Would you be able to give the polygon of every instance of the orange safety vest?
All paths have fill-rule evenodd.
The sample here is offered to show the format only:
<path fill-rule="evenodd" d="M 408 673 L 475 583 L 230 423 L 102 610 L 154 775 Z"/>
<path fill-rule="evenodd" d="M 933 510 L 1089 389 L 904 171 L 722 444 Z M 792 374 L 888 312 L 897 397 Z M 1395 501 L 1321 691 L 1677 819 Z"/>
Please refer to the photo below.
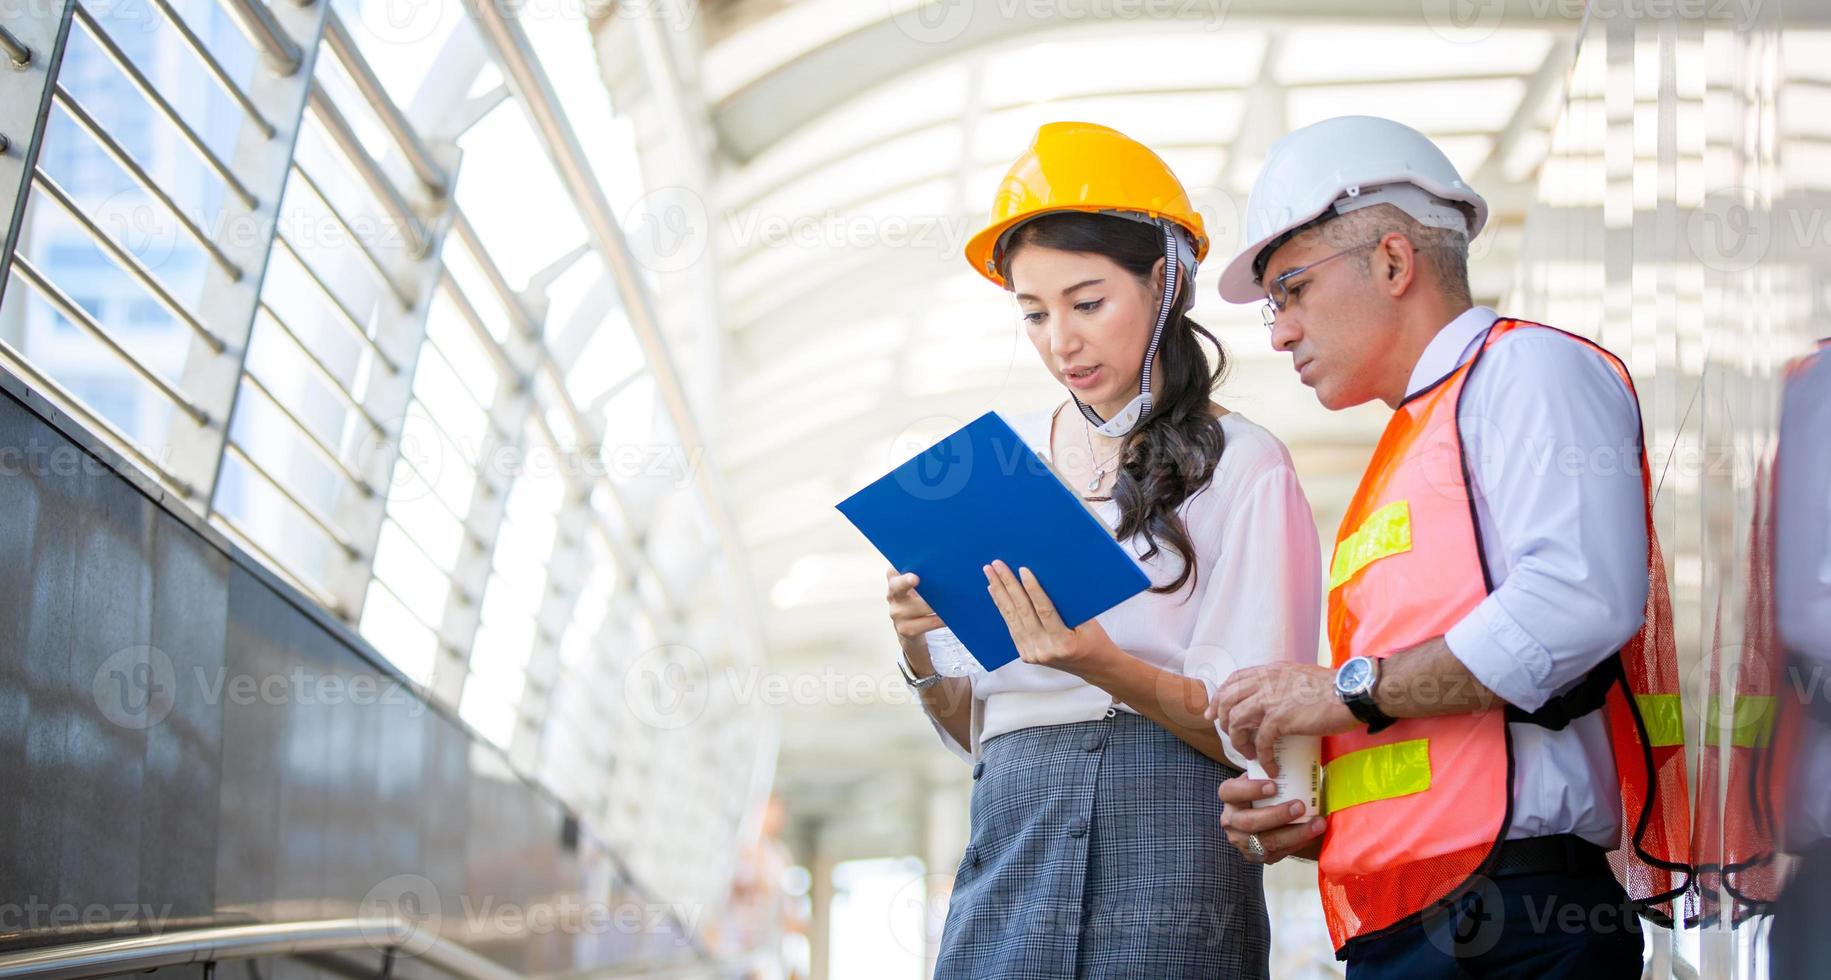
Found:
<path fill-rule="evenodd" d="M 1756 473 L 1755 508 L 1750 531 L 1747 594 L 1742 646 L 1734 667 L 1733 694 L 1726 695 L 1721 679 L 1725 656 L 1722 639 L 1720 601 L 1708 667 L 1707 697 L 1692 858 L 1699 889 L 1700 921 L 1711 926 L 1727 919 L 1737 925 L 1751 916 L 1770 913 L 1783 880 L 1775 849 L 1779 838 L 1777 813 L 1765 804 L 1757 777 L 1768 770 L 1765 755 L 1779 746 L 1774 737 L 1785 663 L 1775 632 L 1773 593 L 1771 487 L 1769 471 L 1764 464 Z M 1719 752 L 1728 753 L 1727 773 L 1720 775 Z"/>
<path fill-rule="evenodd" d="M 1720 653 L 1713 651 L 1706 746 L 1719 749 L 1725 741 L 1730 758 L 1722 794 L 1717 793 L 1715 761 L 1707 755 L 1700 769 L 1700 820 L 1693 858 L 1700 877 L 1704 920 L 1711 923 L 1724 917 L 1717 886 L 1729 902 L 1728 919 L 1733 924 L 1773 911 L 1793 867 L 1779 856 L 1785 851 L 1783 825 L 1795 766 L 1802 762 L 1810 692 L 1797 686 L 1811 684 L 1812 673 L 1785 652 L 1775 629 L 1773 547 L 1776 528 L 1772 516 L 1771 484 L 1764 472 L 1758 474 L 1754 523 L 1751 538 L 1747 620 L 1743 649 L 1736 665 L 1734 699 L 1726 704 L 1718 691 Z M 1831 346 L 1831 340 L 1820 340 L 1816 351 L 1790 363 L 1782 374 L 1787 385 L 1794 385 L 1816 368 Z M 1774 462 L 1776 472 L 1787 464 L 1784 455 Z M 1723 805 L 1720 819 L 1714 809 L 1719 798 Z"/>
<path fill-rule="evenodd" d="M 1338 955 L 1345 957 L 1349 943 L 1406 927 L 1463 895 L 1490 866 L 1512 820 L 1513 763 L 1509 719 L 1560 728 L 1572 717 L 1605 706 L 1623 800 L 1623 846 L 1610 861 L 1643 915 L 1670 924 L 1673 902 L 1689 885 L 1689 833 L 1678 675 L 1669 596 L 1652 523 L 1652 488 L 1642 443 L 1640 465 L 1647 502 L 1649 596 L 1644 629 L 1576 689 L 1530 716 L 1500 704 L 1479 713 L 1402 720 L 1371 736 L 1363 729 L 1323 739 L 1324 808 L 1329 820 L 1320 855 L 1319 880 L 1325 915 Z M 1543 326 L 1504 318 L 1494 324 L 1471 361 L 1409 398 L 1395 412 L 1341 524 L 1330 570 L 1328 624 L 1335 665 L 1355 656 L 1383 657 L 1445 634 L 1492 591 L 1483 556 L 1458 413 L 1463 387 L 1487 350 L 1517 328 Z M 1606 350 L 1576 335 L 1563 334 L 1603 358 L 1633 392 L 1628 370 Z"/>

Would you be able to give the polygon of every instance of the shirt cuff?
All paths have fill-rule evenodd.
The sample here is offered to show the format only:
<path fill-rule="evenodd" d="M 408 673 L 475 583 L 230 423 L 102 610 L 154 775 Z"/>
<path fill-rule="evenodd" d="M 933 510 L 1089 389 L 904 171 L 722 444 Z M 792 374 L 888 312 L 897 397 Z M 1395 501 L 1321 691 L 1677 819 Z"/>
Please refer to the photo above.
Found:
<path fill-rule="evenodd" d="M 973 754 L 958 743 L 951 734 L 946 731 L 939 722 L 925 714 L 931 724 L 945 749 L 962 761 L 970 765 L 975 761 Z M 918 702 L 918 711 L 920 707 Z"/>
<path fill-rule="evenodd" d="M 1550 699 L 1552 692 L 1546 683 L 1552 664 L 1549 651 L 1524 629 L 1494 598 L 1490 596 L 1445 634 L 1445 642 L 1454 656 L 1486 687 L 1508 703 L 1527 712 L 1538 710 Z"/>

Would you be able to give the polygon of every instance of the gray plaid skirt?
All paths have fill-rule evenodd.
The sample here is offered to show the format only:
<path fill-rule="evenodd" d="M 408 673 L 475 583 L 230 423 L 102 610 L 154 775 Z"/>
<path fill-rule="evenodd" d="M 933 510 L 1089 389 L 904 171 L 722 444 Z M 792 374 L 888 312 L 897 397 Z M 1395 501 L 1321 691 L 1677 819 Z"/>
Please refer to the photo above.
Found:
<path fill-rule="evenodd" d="M 935 973 L 935 978 L 993 978 L 1260 978 L 1268 974 L 1269 931 L 1260 866 L 1247 863 L 1223 836 L 1217 786 L 1234 772 L 1200 754 L 1157 724 L 1137 715 L 1121 711 L 1108 719 L 1017 730 L 986 741 L 974 770 L 970 840 L 956 874 Z"/>

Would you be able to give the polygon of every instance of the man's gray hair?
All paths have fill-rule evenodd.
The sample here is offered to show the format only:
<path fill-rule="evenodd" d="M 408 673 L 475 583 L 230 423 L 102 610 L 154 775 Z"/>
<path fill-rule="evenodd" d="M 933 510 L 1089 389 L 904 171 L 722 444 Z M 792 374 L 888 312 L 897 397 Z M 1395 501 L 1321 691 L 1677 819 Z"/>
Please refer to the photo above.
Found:
<path fill-rule="evenodd" d="M 1468 271 L 1469 241 L 1466 232 L 1424 225 L 1397 207 L 1389 204 L 1380 204 L 1350 212 L 1325 223 L 1317 229 L 1331 239 L 1340 238 L 1339 246 L 1344 248 L 1367 242 L 1377 242 L 1390 232 L 1404 235 L 1424 259 L 1447 298 L 1464 303 L 1472 303 Z M 1360 263 L 1359 268 L 1366 272 L 1367 266 Z"/>

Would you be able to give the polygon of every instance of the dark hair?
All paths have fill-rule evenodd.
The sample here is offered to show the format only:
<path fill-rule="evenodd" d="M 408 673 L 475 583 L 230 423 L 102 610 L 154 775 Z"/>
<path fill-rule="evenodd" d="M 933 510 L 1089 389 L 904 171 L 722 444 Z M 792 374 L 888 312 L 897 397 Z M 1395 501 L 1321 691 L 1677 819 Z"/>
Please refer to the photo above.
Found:
<path fill-rule="evenodd" d="M 1210 409 L 1210 396 L 1227 372 L 1226 352 L 1214 335 L 1186 315 L 1193 302 L 1194 283 L 1182 280 L 1159 346 L 1158 368 L 1153 375 L 1152 410 L 1143 423 L 1127 435 L 1120 451 L 1122 460 L 1112 496 L 1121 511 L 1117 535 L 1123 540 L 1142 533 L 1147 543 L 1144 559 L 1156 557 L 1160 541 L 1184 561 L 1175 580 L 1151 591 L 1172 594 L 1197 576 L 1194 548 L 1178 507 L 1207 486 L 1226 444 L 1223 429 Z M 1156 261 L 1165 258 L 1163 232 L 1154 225 L 1121 217 L 1078 212 L 1060 212 L 1031 220 L 1014 231 L 1001 258 L 1001 271 L 1008 282 L 1010 257 L 1026 245 L 1107 257 L 1148 285 Z M 1197 338 L 1204 338 L 1216 349 L 1212 368 Z M 1150 323 L 1154 326 L 1157 309 L 1153 302 Z"/>

